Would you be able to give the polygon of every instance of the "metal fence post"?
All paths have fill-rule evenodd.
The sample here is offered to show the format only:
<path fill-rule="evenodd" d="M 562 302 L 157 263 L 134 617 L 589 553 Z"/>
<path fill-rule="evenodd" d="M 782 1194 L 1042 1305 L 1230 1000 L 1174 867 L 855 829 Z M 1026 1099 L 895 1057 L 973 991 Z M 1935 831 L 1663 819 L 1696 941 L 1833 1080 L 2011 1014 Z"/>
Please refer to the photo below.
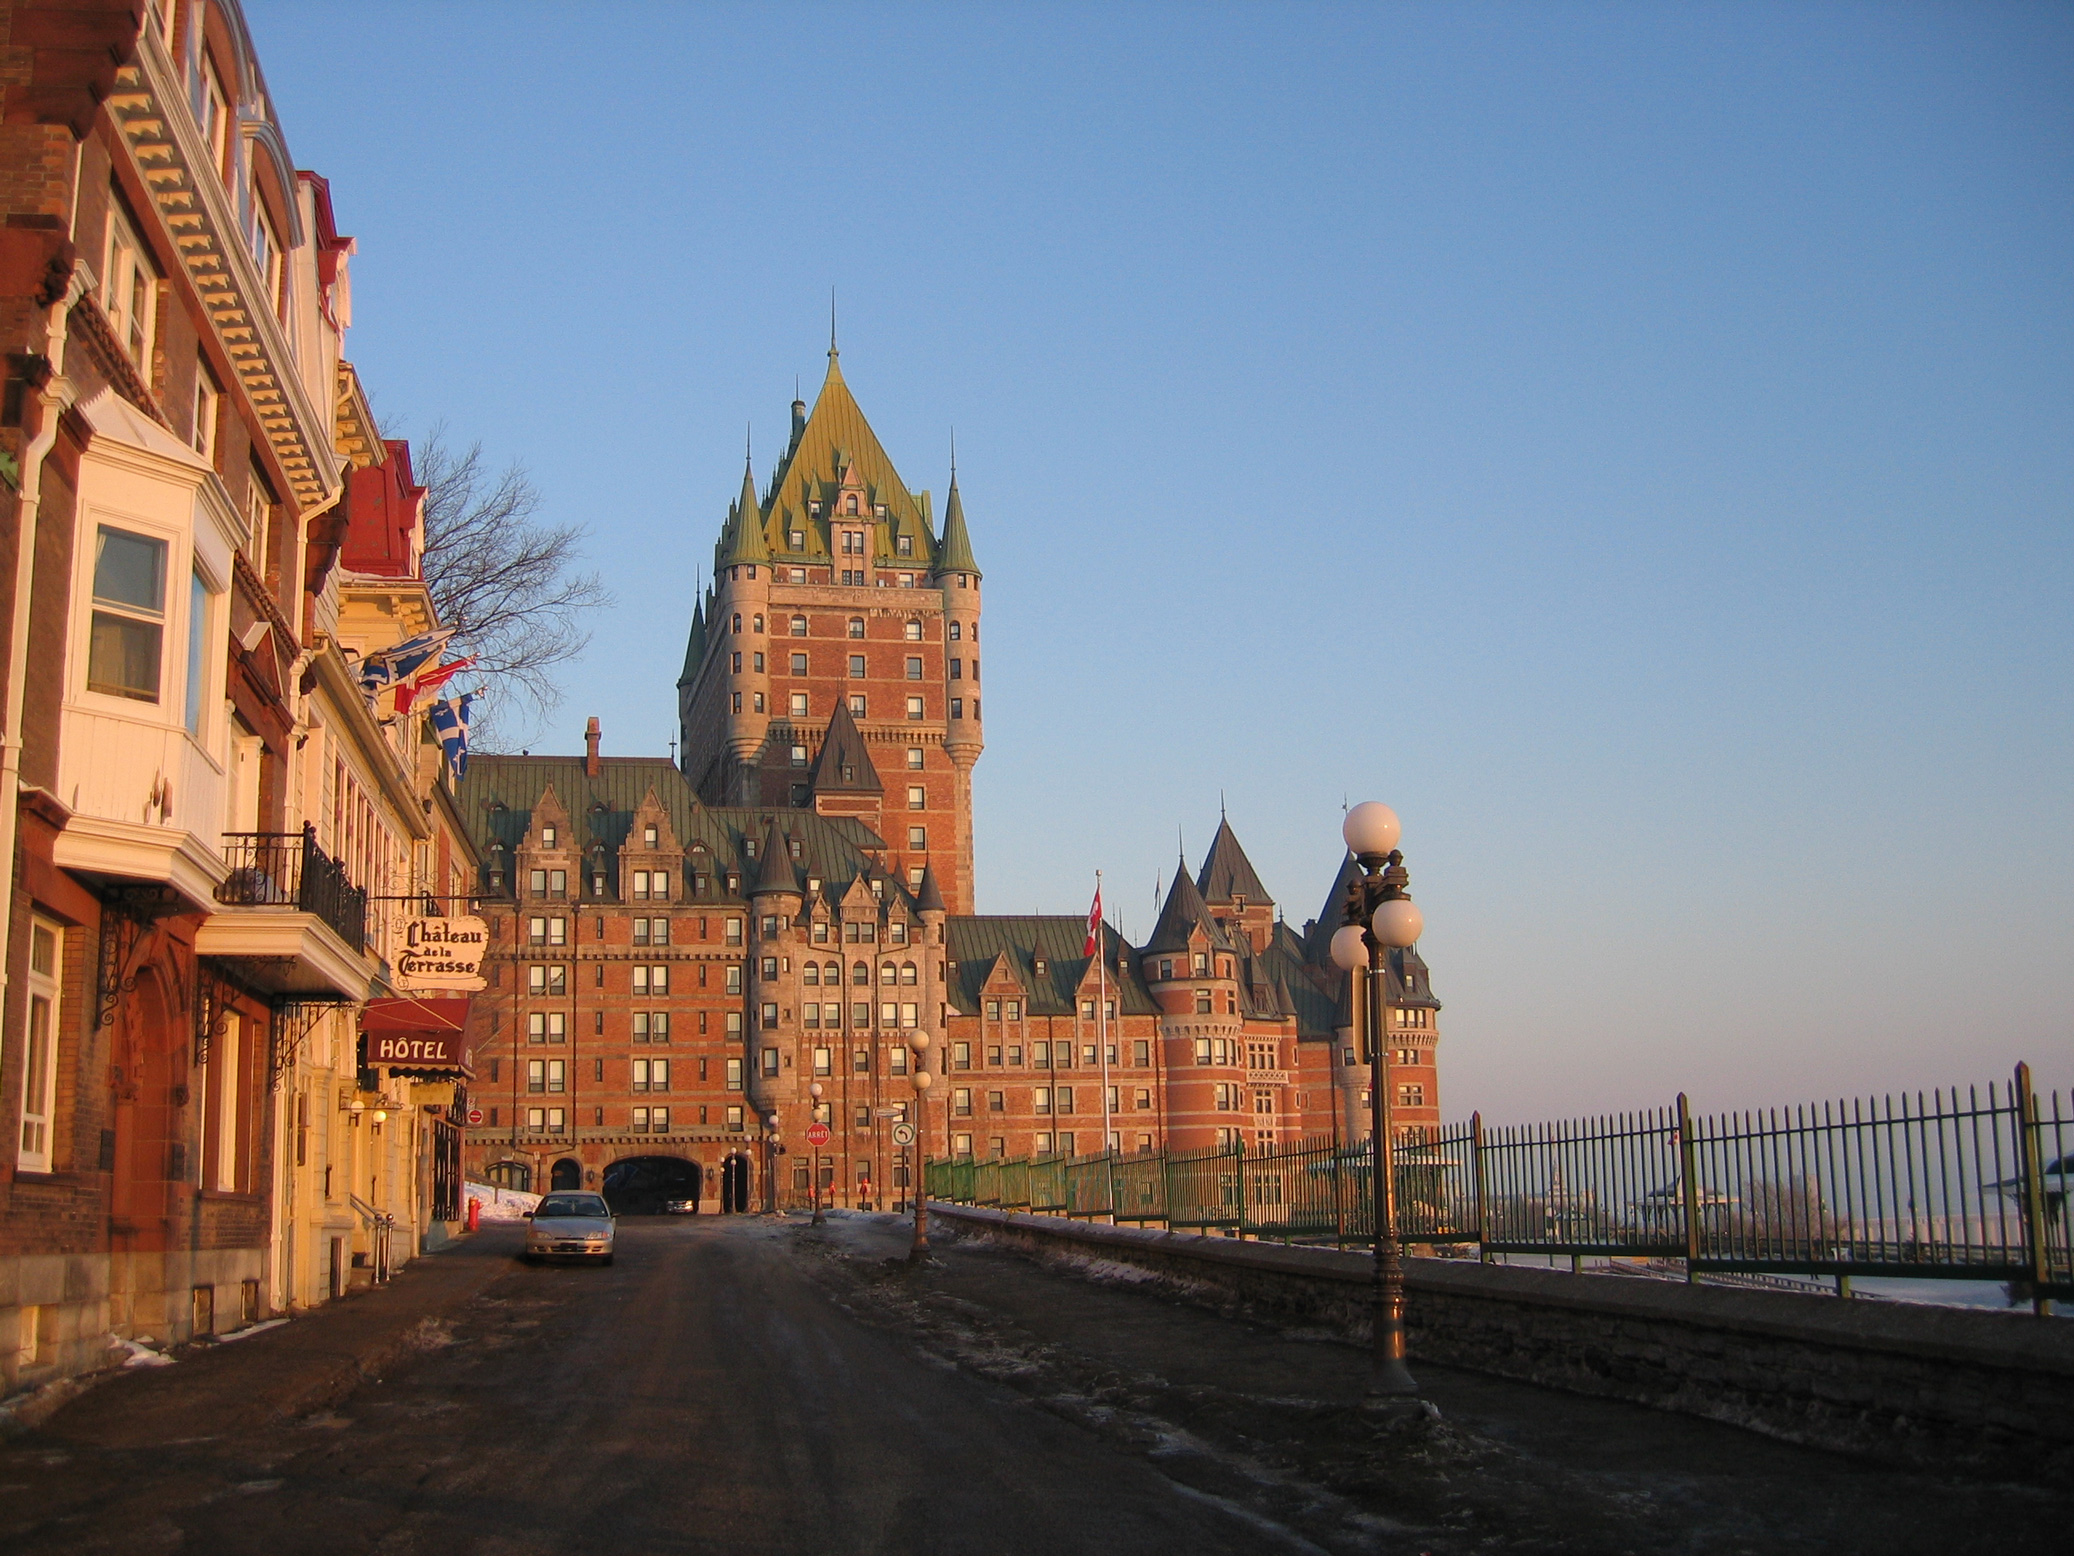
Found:
<path fill-rule="evenodd" d="M 1236 1236 L 1242 1240 L 1247 1236 L 1245 1181 L 1245 1147 L 1242 1133 L 1234 1144 L 1234 1171 L 1237 1200 L 1236 1205 Z"/>
<path fill-rule="evenodd" d="M 1492 1257 L 1487 1248 L 1488 1232 L 1487 1188 L 1483 1133 L 1480 1111 L 1472 1112 L 1471 1138 L 1476 1237 L 1480 1262 L 1488 1263 Z"/>
<path fill-rule="evenodd" d="M 1160 1164 L 1162 1199 L 1162 1218 L 1171 1233 L 1174 1224 L 1171 1144 L 1163 1142 L 1160 1154 Z"/>
<path fill-rule="evenodd" d="M 2049 1276 L 2049 1255 L 2042 1159 L 2036 1101 L 2028 1063 L 2017 1064 L 2014 1082 L 2016 1095 L 2020 1157 L 2025 1191 L 2024 1234 L 2026 1259 L 2033 1287 L 2032 1305 L 2035 1315 L 2046 1316 L 2050 1314 L 2050 1299 L 2044 1294 Z"/>
<path fill-rule="evenodd" d="M 1685 1230 L 1687 1281 L 1692 1284 L 1697 1278 L 1696 1262 L 1700 1252 L 1700 1231 L 1698 1177 L 1698 1160 L 1687 1095 L 1681 1092 L 1677 1099 L 1678 1133 L 1681 1163 L 1680 1178 Z"/>

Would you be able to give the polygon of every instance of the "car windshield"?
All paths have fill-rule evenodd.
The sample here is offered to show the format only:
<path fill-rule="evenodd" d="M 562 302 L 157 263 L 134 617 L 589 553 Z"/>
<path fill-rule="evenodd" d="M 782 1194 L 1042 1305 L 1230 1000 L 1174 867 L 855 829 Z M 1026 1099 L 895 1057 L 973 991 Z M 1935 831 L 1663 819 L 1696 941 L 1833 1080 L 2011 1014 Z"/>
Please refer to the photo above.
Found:
<path fill-rule="evenodd" d="M 594 1194 L 551 1194 L 542 1199 L 536 1210 L 536 1217 L 581 1217 L 604 1218 L 610 1213 L 602 1197 Z"/>

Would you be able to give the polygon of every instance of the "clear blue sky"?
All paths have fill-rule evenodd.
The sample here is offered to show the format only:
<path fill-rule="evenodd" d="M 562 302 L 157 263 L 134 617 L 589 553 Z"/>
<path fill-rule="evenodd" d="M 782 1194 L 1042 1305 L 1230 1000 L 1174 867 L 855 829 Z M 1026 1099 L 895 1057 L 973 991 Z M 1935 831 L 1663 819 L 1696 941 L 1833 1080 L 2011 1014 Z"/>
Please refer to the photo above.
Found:
<path fill-rule="evenodd" d="M 340 226 L 358 236 L 352 352 L 384 416 L 415 432 L 436 420 L 531 469 L 552 514 L 591 526 L 593 559 L 617 597 L 541 746 L 577 750 L 584 716 L 600 715 L 611 753 L 665 752 L 689 612 L 754 422 L 759 472 L 780 452 L 794 379 L 820 380 L 829 286 L 840 288 L 844 372 L 910 486 L 943 491 L 950 426 L 987 593 L 988 749 L 975 778 L 982 910 L 1082 912 L 1099 866 L 1127 931 L 1143 937 L 1181 835 L 1198 863 L 1224 802 L 1257 867 L 1297 923 L 1316 914 L 1336 863 L 1343 796 L 1397 806 L 1443 1013 L 1446 1112 L 1510 1119 L 1664 1102 L 1683 1087 L 1705 1108 L 1997 1078 L 2025 1056 L 2056 1084 L 2074 1083 L 2074 275 L 2074 13 L 2061 7 L 319 5 L 249 0 L 248 13 L 296 160 L 331 177 Z"/>

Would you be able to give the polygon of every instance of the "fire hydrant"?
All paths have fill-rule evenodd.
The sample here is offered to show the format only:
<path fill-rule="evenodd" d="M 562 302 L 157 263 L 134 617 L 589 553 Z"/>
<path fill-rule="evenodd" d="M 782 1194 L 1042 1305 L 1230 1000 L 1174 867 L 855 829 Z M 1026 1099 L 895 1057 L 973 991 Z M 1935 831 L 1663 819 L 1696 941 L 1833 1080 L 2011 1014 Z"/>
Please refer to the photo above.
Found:
<path fill-rule="evenodd" d="M 466 1230 L 471 1233 L 477 1231 L 479 1227 L 481 1208 L 481 1201 L 471 1195 L 467 1201 L 466 1224 Z"/>

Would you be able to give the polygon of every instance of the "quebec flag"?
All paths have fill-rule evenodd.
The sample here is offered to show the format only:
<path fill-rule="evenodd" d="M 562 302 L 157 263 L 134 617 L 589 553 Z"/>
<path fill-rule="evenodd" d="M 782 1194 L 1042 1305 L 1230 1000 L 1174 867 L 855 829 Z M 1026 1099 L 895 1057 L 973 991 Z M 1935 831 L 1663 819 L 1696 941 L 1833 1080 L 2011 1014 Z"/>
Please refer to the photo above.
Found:
<path fill-rule="evenodd" d="M 443 699 L 433 704 L 429 711 L 429 718 L 456 781 L 464 779 L 467 765 L 470 716 L 473 694 L 464 694 L 457 699 Z"/>

